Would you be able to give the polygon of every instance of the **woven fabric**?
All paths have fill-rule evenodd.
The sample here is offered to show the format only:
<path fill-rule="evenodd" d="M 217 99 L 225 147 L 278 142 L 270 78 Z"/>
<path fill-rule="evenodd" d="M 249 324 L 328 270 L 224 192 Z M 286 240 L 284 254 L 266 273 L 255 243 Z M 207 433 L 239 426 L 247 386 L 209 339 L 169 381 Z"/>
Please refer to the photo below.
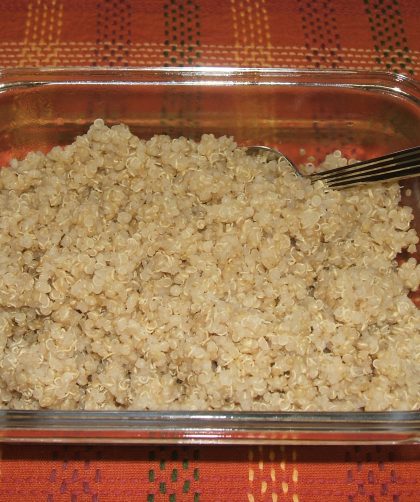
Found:
<path fill-rule="evenodd" d="M 93 502 L 135 502 L 295 502 L 314 501 L 355 502 L 364 501 L 415 502 L 419 500 L 418 451 L 415 447 L 404 446 L 398 447 L 292 447 L 270 446 L 259 447 L 207 446 L 194 447 L 190 446 L 35 446 L 4 446 L 1 470 L 0 501 Z"/>
<path fill-rule="evenodd" d="M 386 70 L 403 73 L 415 78 L 420 75 L 420 2 L 413 0 L 232 0 L 228 1 L 212 0 L 1 0 L 0 5 L 0 66 L 66 66 L 73 65 L 106 66 L 262 66 L 312 68 L 340 68 Z M 198 502 L 365 501 L 420 502 L 419 449 L 414 446 L 382 447 L 338 447 L 154 446 L 112 446 L 2 445 L 0 466 L 0 501 L 95 502 L 119 501 L 172 502 Z"/>
<path fill-rule="evenodd" d="M 1 0 L 0 5 L 1 22 L 0 43 L 0 66 L 78 65 L 161 66 L 177 65 L 270 66 L 280 67 L 378 69 L 418 75 L 420 68 L 420 38 L 418 34 L 418 20 L 420 16 L 420 2 L 413 0 L 281 0 L 102 0 Z"/>

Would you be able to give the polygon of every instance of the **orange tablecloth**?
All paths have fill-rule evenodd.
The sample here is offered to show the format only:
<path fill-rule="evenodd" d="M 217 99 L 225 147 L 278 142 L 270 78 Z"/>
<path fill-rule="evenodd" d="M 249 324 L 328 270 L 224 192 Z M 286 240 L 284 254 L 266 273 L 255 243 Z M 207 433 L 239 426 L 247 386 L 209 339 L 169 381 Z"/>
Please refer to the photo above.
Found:
<path fill-rule="evenodd" d="M 228 66 L 275 66 L 280 67 L 378 69 L 400 72 L 415 78 L 420 75 L 420 2 L 413 0 L 232 0 L 228 1 L 212 0 L 1 0 L 0 5 L 0 66 L 82 65 L 141 66 L 215 65 Z M 126 446 L 3 445 L 0 449 L 0 501 L 90 501 L 202 502 L 359 501 L 420 502 L 419 449 L 412 446 L 386 447 L 344 447 Z"/>
<path fill-rule="evenodd" d="M 417 76 L 420 71 L 420 41 L 419 28 L 420 2 L 413 0 L 145 0 L 1 0 L 0 5 L 0 66 L 81 65 L 159 66 L 178 65 L 265 66 L 376 69 L 395 71 Z"/>

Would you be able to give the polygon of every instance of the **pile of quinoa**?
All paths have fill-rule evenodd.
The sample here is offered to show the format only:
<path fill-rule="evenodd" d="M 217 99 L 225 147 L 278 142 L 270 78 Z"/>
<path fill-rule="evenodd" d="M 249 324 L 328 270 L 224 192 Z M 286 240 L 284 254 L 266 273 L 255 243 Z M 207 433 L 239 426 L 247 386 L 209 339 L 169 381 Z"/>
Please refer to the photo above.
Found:
<path fill-rule="evenodd" d="M 48 154 L 32 153 L 0 171 L 0 407 L 16 409 L 70 409 L 309 410 L 410 410 L 419 408 L 420 312 L 406 295 L 420 286 L 420 266 L 413 257 L 398 268 L 395 257 L 403 250 L 414 251 L 419 239 L 411 227 L 412 209 L 400 206 L 400 189 L 396 183 L 336 191 L 296 176 L 285 161 L 249 156 L 231 138 L 203 135 L 200 141 L 162 136 L 141 140 L 122 124 L 109 128 L 97 119 L 86 133 L 69 146 L 53 148 Z M 327 157 L 321 169 L 348 163 L 337 151 Z"/>

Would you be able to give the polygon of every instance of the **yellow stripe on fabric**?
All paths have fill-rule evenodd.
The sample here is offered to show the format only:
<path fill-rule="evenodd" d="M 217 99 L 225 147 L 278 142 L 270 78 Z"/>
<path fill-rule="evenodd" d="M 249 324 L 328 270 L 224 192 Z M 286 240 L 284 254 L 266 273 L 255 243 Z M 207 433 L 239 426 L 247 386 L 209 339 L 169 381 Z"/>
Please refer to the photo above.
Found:
<path fill-rule="evenodd" d="M 254 471 L 252 462 L 254 461 L 254 451 L 252 447 L 249 447 L 248 452 L 248 463 L 249 461 L 248 470 L 248 478 L 249 486 L 248 501 L 251 502 L 255 499 L 252 493 L 253 489 L 253 484 L 255 473 Z"/>
<path fill-rule="evenodd" d="M 47 25 L 47 21 L 49 16 L 49 13 L 48 2 L 43 2 L 42 5 L 42 13 L 40 23 L 40 29 L 39 40 L 40 44 L 45 42 L 44 36 L 45 37 Z M 50 28 L 49 24 L 47 28 Z"/>
<path fill-rule="evenodd" d="M 293 491 L 294 492 L 292 498 L 293 502 L 299 502 L 299 498 L 297 492 L 297 488 L 299 476 L 297 465 L 297 451 L 294 447 L 292 451 L 293 472 L 292 470 Z"/>
<path fill-rule="evenodd" d="M 33 27 L 33 20 L 34 16 L 33 11 L 33 2 L 29 2 L 28 4 L 26 17 L 25 21 L 25 25 L 23 45 L 19 60 L 19 66 L 28 66 L 27 61 L 28 50 L 28 46 L 30 42 L 31 35 Z"/>
<path fill-rule="evenodd" d="M 239 39 L 238 16 L 238 12 L 236 4 L 236 0 L 231 0 L 230 3 L 231 10 L 232 16 L 232 21 L 234 41 L 233 53 L 235 61 L 239 63 L 240 63 L 240 60 L 239 55 L 237 49 L 241 47 L 240 38 Z"/>
<path fill-rule="evenodd" d="M 253 8 L 255 20 L 255 33 L 257 36 L 256 44 L 254 45 L 265 45 L 265 39 L 262 27 L 262 19 L 261 13 L 262 5 L 264 2 L 264 0 L 257 0 L 253 2 L 249 0 Z"/>
<path fill-rule="evenodd" d="M 286 448 L 284 446 L 276 447 L 255 446 L 249 447 L 247 456 L 248 460 L 248 490 L 247 492 L 248 500 L 262 501 L 269 500 L 275 502 L 299 502 L 298 486 L 299 480 L 298 453 L 296 449 Z"/>
<path fill-rule="evenodd" d="M 263 65 L 272 60 L 271 54 L 266 52 L 266 48 L 271 46 L 271 37 L 266 6 L 266 0 L 231 0 L 231 6 L 234 37 L 234 44 L 236 49 L 235 58 L 243 65 L 255 66 L 256 64 Z"/>
<path fill-rule="evenodd" d="M 270 470 L 270 477 L 273 482 L 277 481 L 276 480 L 276 476 L 275 469 L 272 467 Z"/>
<path fill-rule="evenodd" d="M 50 64 L 54 65 L 58 65 L 60 63 L 60 59 L 59 44 L 62 31 L 63 6 L 60 0 L 52 0 L 50 15 L 49 30 L 48 37 L 48 41 L 50 53 Z"/>
<path fill-rule="evenodd" d="M 30 42 L 35 44 L 38 40 L 38 35 L 39 25 L 38 27 L 39 21 L 39 12 L 41 4 L 41 0 L 36 0 L 36 2 L 34 6 L 33 16 L 32 29 L 32 36 Z"/>
<path fill-rule="evenodd" d="M 267 491 L 268 486 L 266 481 L 264 479 L 261 483 L 261 494 L 265 494 Z"/>
<path fill-rule="evenodd" d="M 25 23 L 24 39 L 23 43 L 26 45 L 29 41 L 32 26 L 33 10 L 33 2 L 29 2 L 28 5 L 27 9 L 27 13 Z"/>
<path fill-rule="evenodd" d="M 272 46 L 271 41 L 271 34 L 269 21 L 266 6 L 266 0 L 261 0 L 261 14 L 263 21 L 263 32 L 265 35 L 265 47 L 269 49 L 267 56 L 267 63 L 270 67 L 272 65 L 273 59 L 271 50 L 270 50 Z"/>
<path fill-rule="evenodd" d="M 60 0 L 36 0 L 29 3 L 26 16 L 24 37 L 20 54 L 19 63 L 20 66 L 29 66 L 66 64 L 68 62 L 60 59 L 60 55 L 63 49 L 60 44 L 60 40 L 62 28 L 63 10 L 63 6 Z"/>
<path fill-rule="evenodd" d="M 55 23 L 52 22 L 48 23 L 48 30 L 46 38 L 47 43 L 50 44 L 54 41 L 55 41 L 54 32 L 54 24 Z M 52 0 L 51 3 L 51 20 L 57 19 L 56 18 L 56 0 Z"/>

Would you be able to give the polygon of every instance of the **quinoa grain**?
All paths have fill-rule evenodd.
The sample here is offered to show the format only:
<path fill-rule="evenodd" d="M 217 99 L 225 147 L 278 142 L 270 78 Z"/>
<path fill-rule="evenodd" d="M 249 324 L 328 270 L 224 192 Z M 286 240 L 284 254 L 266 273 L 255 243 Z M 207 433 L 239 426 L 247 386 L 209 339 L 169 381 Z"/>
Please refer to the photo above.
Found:
<path fill-rule="evenodd" d="M 286 163 L 248 156 L 230 138 L 205 135 L 198 141 L 157 135 L 146 142 L 134 136 L 124 124 L 109 128 L 98 118 L 86 134 L 65 148 L 54 147 L 49 154 L 33 153 L 0 171 L 0 407 L 19 409 L 166 409 L 295 410 L 330 411 L 419 409 L 419 379 L 420 313 L 406 295 L 420 286 L 420 267 L 413 258 L 398 268 L 395 257 L 401 250 L 414 250 L 419 238 L 411 227 L 412 209 L 399 206 L 400 190 L 396 183 L 337 192 L 295 176 Z M 338 150 L 325 158 L 324 169 L 345 165 L 347 161 Z"/>

